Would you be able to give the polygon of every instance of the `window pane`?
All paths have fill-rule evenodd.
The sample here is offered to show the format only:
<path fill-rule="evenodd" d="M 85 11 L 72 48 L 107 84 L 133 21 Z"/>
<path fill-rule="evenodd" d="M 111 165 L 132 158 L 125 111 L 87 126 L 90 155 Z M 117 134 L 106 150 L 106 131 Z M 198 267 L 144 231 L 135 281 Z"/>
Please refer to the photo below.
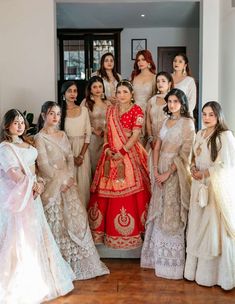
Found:
<path fill-rule="evenodd" d="M 85 79 L 85 55 L 84 44 L 84 40 L 64 40 L 63 42 L 64 58 L 64 79 L 66 80 Z"/>
<path fill-rule="evenodd" d="M 93 70 L 95 71 L 99 69 L 100 67 L 100 60 L 103 54 L 110 52 L 114 55 L 114 40 L 112 39 L 108 39 L 106 40 L 94 40 L 93 43 Z"/>

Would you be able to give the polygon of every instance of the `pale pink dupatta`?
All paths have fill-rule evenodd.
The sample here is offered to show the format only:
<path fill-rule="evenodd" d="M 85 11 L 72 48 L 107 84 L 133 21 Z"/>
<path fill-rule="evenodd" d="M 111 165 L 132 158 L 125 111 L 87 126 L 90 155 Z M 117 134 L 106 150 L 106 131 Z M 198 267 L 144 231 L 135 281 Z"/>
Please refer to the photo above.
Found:
<path fill-rule="evenodd" d="M 1 156 L 1 162 L 8 162 L 8 164 L 4 163 L 4 167 L 8 166 L 8 169 L 11 170 L 21 169 L 24 173 L 23 177 L 16 182 L 15 182 L 8 177 L 8 173 L 4 171 L 3 166 L 0 165 L 0 185 L 1 183 L 0 192 L 0 203 L 3 208 L 8 210 L 12 212 L 22 212 L 26 207 L 33 199 L 32 189 L 34 181 L 34 177 L 28 167 L 23 161 L 15 148 L 13 144 L 4 142 L 0 144 Z"/>

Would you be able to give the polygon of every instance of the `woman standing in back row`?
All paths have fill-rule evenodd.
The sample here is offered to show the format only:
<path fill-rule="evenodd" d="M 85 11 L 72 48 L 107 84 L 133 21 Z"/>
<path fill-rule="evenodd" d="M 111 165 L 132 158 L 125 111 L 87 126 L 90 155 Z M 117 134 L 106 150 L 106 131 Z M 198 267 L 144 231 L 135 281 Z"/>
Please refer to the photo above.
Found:
<path fill-rule="evenodd" d="M 131 80 L 133 84 L 134 96 L 135 102 L 139 107 L 140 105 L 145 117 L 146 113 L 147 103 L 150 98 L 155 94 L 156 88 L 156 69 L 155 64 L 153 60 L 151 52 L 148 50 L 140 50 L 136 55 L 134 66 L 134 70 L 132 71 Z M 146 120 L 144 116 L 144 121 L 142 130 L 141 135 L 141 141 L 145 146 L 146 142 L 146 133 L 145 124 Z"/>
<path fill-rule="evenodd" d="M 78 93 L 78 89 L 76 83 L 73 81 L 68 81 L 63 84 L 61 90 L 61 98 L 60 102 L 61 108 L 61 125 L 60 123 L 61 130 L 65 131 L 69 139 L 71 146 L 74 158 L 74 174 L 75 180 L 78 185 L 80 195 L 82 203 L 86 206 L 89 200 L 90 195 L 91 173 L 91 168 L 90 157 L 88 147 L 90 142 L 91 132 L 91 128 L 88 110 L 85 106 L 80 105 L 80 106 L 76 104 Z"/>
<path fill-rule="evenodd" d="M 174 87 L 182 90 L 186 95 L 188 100 L 189 112 L 192 117 L 193 117 L 193 111 L 196 106 L 196 100 L 197 96 L 195 80 L 194 79 L 191 75 L 188 58 L 184 53 L 179 53 L 174 57 L 173 64 L 173 73 L 172 75 L 174 83 Z"/>
<path fill-rule="evenodd" d="M 100 76 L 102 79 L 104 83 L 105 91 L 106 98 L 114 105 L 117 101 L 115 93 L 116 93 L 116 87 L 118 83 L 122 78 L 120 74 L 117 73 L 116 68 L 114 55 L 109 52 L 102 55 L 100 65 L 100 69 L 92 74 L 92 76 Z"/>

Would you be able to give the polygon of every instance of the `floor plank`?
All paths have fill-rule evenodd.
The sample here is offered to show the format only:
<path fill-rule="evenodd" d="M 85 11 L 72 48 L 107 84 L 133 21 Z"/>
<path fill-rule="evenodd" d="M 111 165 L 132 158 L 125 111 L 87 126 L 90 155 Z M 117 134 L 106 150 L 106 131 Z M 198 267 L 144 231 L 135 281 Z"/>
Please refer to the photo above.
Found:
<path fill-rule="evenodd" d="M 68 295 L 46 303 L 49 304 L 153 304 L 151 303 L 163 304 L 235 304 L 235 289 L 231 291 L 224 291 L 218 286 L 210 288 L 200 286 L 195 283 L 184 280 L 167 280 L 156 277 L 153 270 L 147 269 L 141 269 L 139 265 L 139 259 L 104 259 L 104 261 L 111 271 L 112 274 L 85 281 L 74 281 L 75 289 Z"/>

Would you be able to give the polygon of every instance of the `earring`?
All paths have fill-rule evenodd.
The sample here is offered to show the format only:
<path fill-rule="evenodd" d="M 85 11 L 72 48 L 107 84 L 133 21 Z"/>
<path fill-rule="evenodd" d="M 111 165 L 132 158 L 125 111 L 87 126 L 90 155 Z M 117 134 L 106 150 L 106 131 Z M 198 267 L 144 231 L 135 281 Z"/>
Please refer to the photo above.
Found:
<path fill-rule="evenodd" d="M 184 68 L 183 71 L 183 75 L 186 76 L 186 68 Z"/>
<path fill-rule="evenodd" d="M 184 114 L 184 110 L 183 107 L 181 107 L 180 112 L 182 114 Z"/>
<path fill-rule="evenodd" d="M 103 92 L 101 95 L 101 99 L 105 99 L 105 94 Z"/>
<path fill-rule="evenodd" d="M 148 67 L 149 70 L 151 68 L 151 64 L 149 63 L 147 67 Z"/>
<path fill-rule="evenodd" d="M 131 99 L 131 102 L 134 103 L 134 97 L 132 95 Z"/>
<path fill-rule="evenodd" d="M 94 99 L 93 95 L 90 95 L 90 100 L 94 101 Z"/>
<path fill-rule="evenodd" d="M 63 101 L 66 101 L 65 96 L 64 94 L 63 97 Z"/>

